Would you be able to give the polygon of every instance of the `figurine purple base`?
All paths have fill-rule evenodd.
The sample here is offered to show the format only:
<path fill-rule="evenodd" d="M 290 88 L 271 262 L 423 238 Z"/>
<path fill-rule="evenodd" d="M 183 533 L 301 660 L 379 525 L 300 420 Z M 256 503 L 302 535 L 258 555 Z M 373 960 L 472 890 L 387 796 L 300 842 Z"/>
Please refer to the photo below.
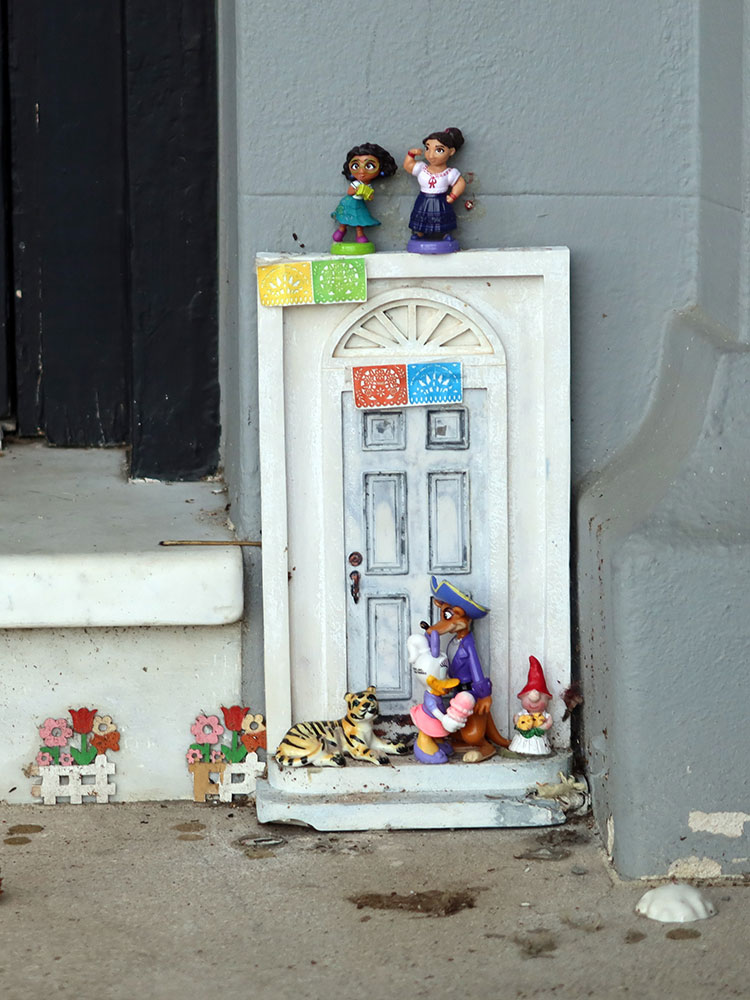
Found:
<path fill-rule="evenodd" d="M 460 250 L 459 242 L 451 235 L 449 234 L 441 239 L 430 239 L 426 237 L 419 237 L 412 235 L 407 244 L 407 251 L 412 253 L 427 254 L 443 254 L 456 252 Z"/>

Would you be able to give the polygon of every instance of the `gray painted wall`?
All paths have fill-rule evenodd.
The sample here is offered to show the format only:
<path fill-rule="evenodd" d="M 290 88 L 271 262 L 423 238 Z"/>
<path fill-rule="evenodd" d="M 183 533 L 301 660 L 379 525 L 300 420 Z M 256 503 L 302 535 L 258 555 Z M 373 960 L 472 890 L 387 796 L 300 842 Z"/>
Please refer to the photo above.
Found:
<path fill-rule="evenodd" d="M 706 311 L 744 341 L 750 339 L 748 324 L 748 247 L 747 214 L 743 212 L 743 200 L 747 202 L 747 152 L 750 139 L 750 122 L 743 106 L 747 108 L 750 95 L 750 82 L 743 80 L 743 54 L 747 66 L 747 47 L 750 41 L 743 33 L 743 14 L 747 20 L 748 5 L 740 0 L 724 0 L 720 6 L 721 16 L 716 17 L 716 5 L 705 2 L 701 5 L 700 30 L 699 144 L 701 168 L 698 261 L 698 300 Z"/>
<path fill-rule="evenodd" d="M 243 281 L 239 283 L 241 354 L 249 366 L 254 323 L 253 256 L 257 250 L 327 251 L 333 226 L 329 217 L 342 193 L 341 163 L 349 146 L 365 140 L 379 141 L 401 162 L 407 148 L 435 129 L 457 123 L 468 140 L 454 162 L 475 175 L 476 208 L 461 221 L 460 237 L 465 247 L 569 245 L 573 257 L 574 480 L 606 462 L 640 422 L 651 390 L 667 315 L 695 301 L 695 254 L 698 181 L 696 129 L 697 7 L 682 0 L 589 3 L 584 0 L 468 0 L 460 5 L 420 0 L 407 5 L 389 0 L 353 7 L 348 0 L 303 0 L 291 8 L 268 0 L 224 0 L 219 4 L 227 60 L 237 60 L 237 191 L 225 190 L 226 202 L 238 213 Z M 376 212 L 382 223 L 375 239 L 382 249 L 404 248 L 415 183 L 402 171 L 377 191 Z M 227 468 L 245 464 L 254 433 L 244 425 L 226 427 Z M 238 395 L 243 415 L 253 408 L 247 368 L 226 384 L 233 413 Z M 246 467 L 241 470 L 243 523 L 253 519 L 258 500 Z M 229 108 L 227 131 L 235 131 Z"/>
<path fill-rule="evenodd" d="M 601 473 L 589 476 L 579 494 L 577 518 L 580 663 L 586 696 L 585 741 L 597 820 L 606 833 L 617 868 L 624 875 L 669 874 L 713 877 L 747 870 L 750 845 L 744 822 L 748 802 L 744 764 L 750 752 L 750 741 L 743 727 L 723 719 L 746 700 L 748 556 L 748 359 L 748 125 L 743 114 L 750 3 L 728 0 L 719 4 L 701 3 L 698 25 L 697 143 L 700 157 L 696 243 L 696 306 L 671 317 L 651 404 L 638 431 Z"/>
<path fill-rule="evenodd" d="M 572 256 L 573 475 L 579 506 L 580 628 L 587 717 L 586 750 L 591 759 L 598 818 L 605 828 L 612 814 L 613 786 L 621 813 L 638 774 L 649 776 L 664 739 L 636 723 L 645 705 L 663 689 L 651 686 L 653 629 L 629 620 L 654 616 L 627 591 L 633 561 L 648 559 L 650 540 L 626 544 L 632 531 L 642 526 L 702 432 L 704 414 L 674 390 L 674 370 L 708 407 L 722 343 L 746 323 L 747 278 L 741 252 L 747 245 L 746 127 L 741 116 L 744 0 L 722 0 L 721 5 L 673 0 L 590 3 L 584 0 L 468 0 L 458 6 L 437 0 L 383 1 L 357 6 L 343 0 L 301 0 L 292 7 L 265 0 L 221 0 L 223 354 L 225 461 L 236 523 L 244 537 L 259 537 L 257 446 L 254 254 L 262 250 L 325 252 L 330 243 L 332 210 L 343 192 L 341 164 L 349 146 L 367 140 L 384 144 L 400 163 L 407 148 L 435 129 L 458 124 L 468 140 L 455 164 L 475 176 L 469 190 L 477 207 L 462 215 L 459 234 L 464 247 L 568 245 Z M 377 245 L 385 250 L 404 247 L 414 182 L 401 172 L 376 192 Z M 260 690 L 259 584 L 256 553 L 248 557 L 247 695 L 257 700 Z M 628 820 L 633 831 L 647 821 L 658 830 L 652 841 L 675 846 L 680 836 L 662 800 L 647 792 Z M 650 842 L 646 851 L 614 854 L 626 875 L 666 869 L 671 854 Z M 684 630 L 682 596 L 674 590 L 660 618 L 660 631 Z M 709 315 L 696 324 L 672 322 L 673 316 L 700 303 Z M 700 664 L 694 664 L 687 704 L 699 712 Z M 615 718 L 621 737 L 616 761 L 606 744 Z M 624 467 L 631 500 L 619 500 Z M 668 557 L 665 565 L 687 572 L 688 564 Z"/>

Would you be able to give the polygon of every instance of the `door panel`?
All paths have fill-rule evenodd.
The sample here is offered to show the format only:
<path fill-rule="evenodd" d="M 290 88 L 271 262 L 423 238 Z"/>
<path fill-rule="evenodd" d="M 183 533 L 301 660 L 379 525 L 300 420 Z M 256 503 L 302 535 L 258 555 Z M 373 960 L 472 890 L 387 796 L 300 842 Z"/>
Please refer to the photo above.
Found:
<path fill-rule="evenodd" d="M 469 573 L 471 556 L 468 475 L 466 471 L 428 473 L 429 513 L 429 571 L 436 574 Z"/>
<path fill-rule="evenodd" d="M 409 607 L 408 595 L 366 597 L 368 636 L 366 686 L 375 685 L 381 698 L 392 701 L 408 698 L 410 694 L 410 680 L 407 659 L 404 652 L 408 635 Z"/>
<path fill-rule="evenodd" d="M 346 557 L 363 552 L 356 600 L 350 584 L 347 615 L 348 688 L 356 690 L 375 683 L 384 714 L 405 713 L 413 700 L 406 647 L 407 635 L 419 629 L 419 621 L 431 619 L 430 575 L 449 576 L 463 590 L 482 601 L 489 590 L 489 556 L 481 546 L 482 526 L 487 522 L 486 445 L 486 389 L 466 389 L 462 406 L 412 407 L 388 411 L 356 410 L 351 392 L 342 393 L 345 535 Z M 476 636 L 485 671 L 489 672 L 489 641 L 484 630 Z M 349 579 L 353 562 L 343 567 Z"/>
<path fill-rule="evenodd" d="M 408 529 L 406 513 L 406 475 L 402 472 L 389 473 L 365 473 L 364 480 L 366 544 L 366 565 L 368 573 L 380 575 L 402 575 L 408 572 Z"/>

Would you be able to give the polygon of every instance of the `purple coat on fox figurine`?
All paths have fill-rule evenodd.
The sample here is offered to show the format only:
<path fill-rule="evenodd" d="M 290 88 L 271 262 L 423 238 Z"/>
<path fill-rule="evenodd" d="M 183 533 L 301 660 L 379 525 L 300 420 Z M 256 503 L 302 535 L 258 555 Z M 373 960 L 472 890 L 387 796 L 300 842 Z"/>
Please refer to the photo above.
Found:
<path fill-rule="evenodd" d="M 434 575 L 431 579 L 431 590 L 435 603 L 440 610 L 440 619 L 425 630 L 432 655 L 439 655 L 441 635 L 449 635 L 454 649 L 448 672 L 449 677 L 459 680 L 458 690 L 470 692 L 476 701 L 474 713 L 454 741 L 468 751 L 463 759 L 468 762 L 477 762 L 494 755 L 497 746 L 506 747 L 510 744 L 499 732 L 491 716 L 492 684 L 485 674 L 476 649 L 471 629 L 474 620 L 485 617 L 490 609 L 479 604 L 447 580 L 439 581 Z"/>

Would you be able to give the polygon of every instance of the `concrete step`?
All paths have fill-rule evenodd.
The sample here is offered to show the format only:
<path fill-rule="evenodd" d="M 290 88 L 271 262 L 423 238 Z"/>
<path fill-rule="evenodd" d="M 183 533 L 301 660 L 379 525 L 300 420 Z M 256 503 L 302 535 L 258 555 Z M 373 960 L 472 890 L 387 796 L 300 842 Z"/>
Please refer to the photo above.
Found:
<path fill-rule="evenodd" d="M 184 754 L 194 739 L 189 729 L 199 712 L 220 713 L 220 706 L 239 702 L 241 686 L 242 559 L 239 548 L 222 546 L 161 547 L 159 541 L 177 539 L 224 541 L 234 538 L 226 513 L 226 494 L 220 482 L 180 483 L 128 482 L 123 449 L 55 449 L 36 443 L 11 443 L 0 455 L 0 658 L 0 710 L 5 723 L 3 759 L 0 763 L 0 797 L 12 802 L 32 802 L 28 771 L 41 747 L 39 728 L 46 718 L 64 718 L 70 709 L 85 706 L 111 716 L 121 735 L 119 752 L 106 751 L 116 766 L 114 801 L 191 798 L 192 784 Z"/>
<path fill-rule="evenodd" d="M 270 760 L 267 778 L 259 780 L 255 789 L 259 821 L 301 823 L 322 830 L 421 829 L 539 826 L 563 823 L 566 816 L 557 801 L 538 799 L 528 794 L 539 782 L 557 782 L 559 773 L 570 774 L 571 753 L 561 752 L 542 757 L 497 756 L 477 764 L 465 764 L 459 759 L 437 766 L 426 766 L 411 758 L 394 758 L 394 765 L 378 767 L 357 762 L 338 768 L 280 768 Z"/>

